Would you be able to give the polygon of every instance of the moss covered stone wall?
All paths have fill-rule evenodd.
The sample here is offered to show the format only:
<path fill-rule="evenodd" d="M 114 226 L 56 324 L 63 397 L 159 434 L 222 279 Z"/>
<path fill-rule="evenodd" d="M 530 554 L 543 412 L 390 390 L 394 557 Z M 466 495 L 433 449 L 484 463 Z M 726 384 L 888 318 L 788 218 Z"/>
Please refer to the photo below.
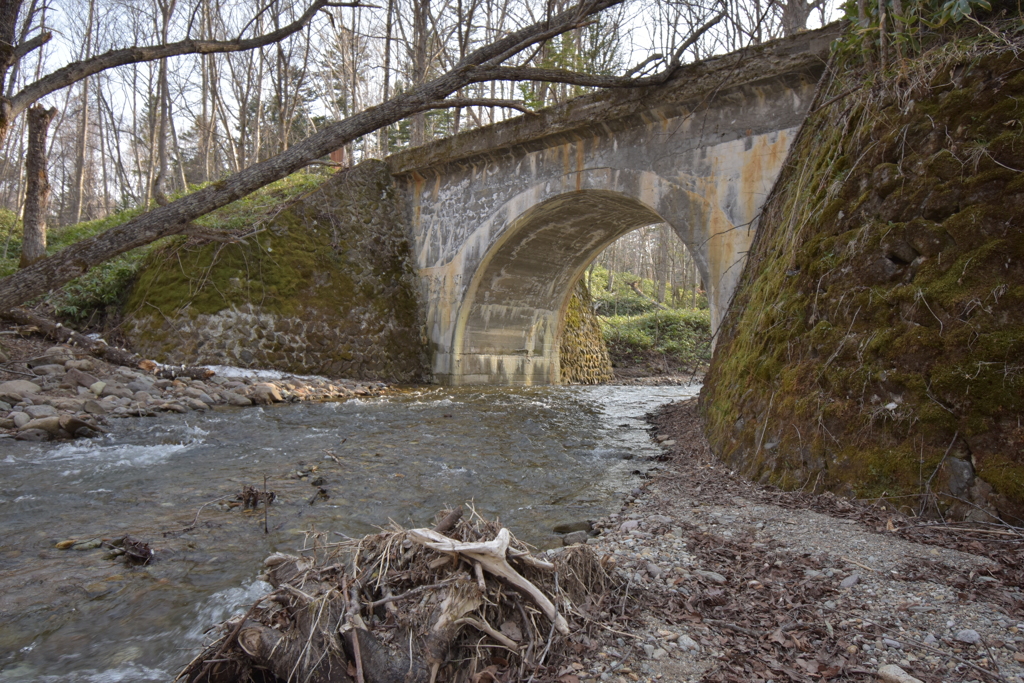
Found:
<path fill-rule="evenodd" d="M 600 324 L 594 311 L 591 296 L 581 279 L 577 284 L 570 299 L 565 317 L 559 352 L 560 377 L 562 382 L 568 384 L 597 384 L 610 381 L 613 377 L 612 367 Z"/>
<path fill-rule="evenodd" d="M 768 203 L 738 291 L 722 329 L 703 394 L 709 441 L 719 455 L 749 476 L 790 488 L 829 489 L 870 497 L 887 496 L 916 510 L 981 520 L 1024 519 L 1024 172 L 1024 63 L 1019 32 L 998 38 L 986 31 L 956 37 L 881 75 L 872 70 L 837 67 L 838 76 L 824 86 Z M 931 491 L 939 495 L 901 498 Z"/>
<path fill-rule="evenodd" d="M 138 353 L 163 362 L 240 365 L 355 378 L 411 381 L 424 379 L 426 365 L 414 276 L 402 216 L 387 167 L 373 160 L 337 174 L 301 198 L 283 206 L 273 219 L 243 231 L 241 240 L 232 242 L 191 239 L 154 252 L 137 278 L 126 307 L 125 331 Z"/>

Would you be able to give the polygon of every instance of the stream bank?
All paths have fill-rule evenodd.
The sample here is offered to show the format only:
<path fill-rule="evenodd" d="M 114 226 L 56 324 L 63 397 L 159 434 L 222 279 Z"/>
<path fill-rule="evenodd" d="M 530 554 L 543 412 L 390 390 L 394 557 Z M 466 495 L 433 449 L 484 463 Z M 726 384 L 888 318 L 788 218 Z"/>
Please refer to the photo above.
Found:
<path fill-rule="evenodd" d="M 703 419 L 694 400 L 668 406 L 651 416 L 653 438 L 662 445 L 664 463 L 649 481 L 633 490 L 619 511 L 599 522 L 600 536 L 588 541 L 633 589 L 618 619 L 606 624 L 611 637 L 583 659 L 575 675 L 582 681 L 746 681 L 877 680 L 897 666 L 913 677 L 905 681 L 1024 681 L 1024 530 L 1001 526 L 938 525 L 900 515 L 889 501 L 865 502 L 821 494 L 782 491 L 748 481 L 713 456 L 703 435 Z"/>

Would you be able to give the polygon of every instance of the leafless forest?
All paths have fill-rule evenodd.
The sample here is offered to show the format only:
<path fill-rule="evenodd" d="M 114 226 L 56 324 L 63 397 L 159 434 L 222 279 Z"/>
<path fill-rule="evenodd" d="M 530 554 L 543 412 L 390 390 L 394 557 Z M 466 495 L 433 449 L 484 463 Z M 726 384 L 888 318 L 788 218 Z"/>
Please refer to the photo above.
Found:
<path fill-rule="evenodd" d="M 116 66 L 86 77 L 46 97 L 42 103 L 56 109 L 46 153 L 52 190 L 48 219 L 51 227 L 99 217 L 239 171 L 284 150 L 327 124 L 377 104 L 452 67 L 471 50 L 560 9 L 532 0 L 386 0 L 386 4 L 323 8 L 302 29 L 273 45 L 225 54 L 189 54 Z M 7 97 L 65 65 L 123 48 L 195 39 L 220 41 L 264 35 L 298 20 L 308 8 L 307 3 L 275 0 L 261 6 L 234 0 L 57 0 L 31 0 L 17 16 L 16 36 L 21 40 L 49 32 L 53 38 L 15 64 L 6 84 Z M 729 0 L 727 7 L 714 2 L 658 1 L 623 4 L 519 57 L 519 64 L 607 75 L 638 75 L 653 69 L 692 35 L 693 30 L 724 12 L 724 19 L 685 49 L 684 62 L 772 38 L 794 28 L 792 6 L 758 0 Z M 580 85 L 495 81 L 474 84 L 457 93 L 469 106 L 418 114 L 353 142 L 333 157 L 344 162 L 385 155 L 393 150 L 489 123 L 516 112 L 515 106 L 538 109 L 581 93 Z M 13 120 L 0 161 L 0 204 L 20 216 L 24 204 L 27 116 Z M 802 12 L 804 21 L 812 8 L 794 0 Z"/>

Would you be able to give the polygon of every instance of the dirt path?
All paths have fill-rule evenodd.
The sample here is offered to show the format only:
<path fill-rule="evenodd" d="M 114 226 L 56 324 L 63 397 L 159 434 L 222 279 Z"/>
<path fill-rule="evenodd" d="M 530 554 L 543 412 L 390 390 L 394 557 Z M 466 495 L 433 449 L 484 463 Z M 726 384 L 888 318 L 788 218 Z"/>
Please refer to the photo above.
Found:
<path fill-rule="evenodd" d="M 989 527 L 967 532 L 926 525 L 897 514 L 884 502 L 873 505 L 821 495 L 780 492 L 751 484 L 729 473 L 712 457 L 701 435 L 696 401 L 672 405 L 652 418 L 652 437 L 665 444 L 665 459 L 644 487 L 633 492 L 619 513 L 600 523 L 601 535 L 589 541 L 631 588 L 620 609 L 621 619 L 604 628 L 613 639 L 566 674 L 581 680 L 744 681 L 901 680 L 887 665 L 899 666 L 908 676 L 904 681 L 1024 681 L 1024 538 L 1011 529 Z"/>

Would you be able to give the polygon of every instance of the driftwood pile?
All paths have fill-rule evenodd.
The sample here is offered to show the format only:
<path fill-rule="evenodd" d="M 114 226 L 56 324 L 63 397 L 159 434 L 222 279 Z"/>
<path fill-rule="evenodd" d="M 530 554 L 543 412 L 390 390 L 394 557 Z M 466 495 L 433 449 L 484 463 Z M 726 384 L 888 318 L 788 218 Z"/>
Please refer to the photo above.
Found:
<path fill-rule="evenodd" d="M 192 683 L 225 683 L 229 681 L 308 681 L 312 683 L 474 683 L 570 680 L 574 659 L 597 644 L 589 638 L 596 619 L 619 605 L 619 591 L 590 547 L 581 544 L 566 549 L 549 562 L 535 556 L 506 529 L 473 513 L 465 520 L 460 508 L 447 512 L 434 529 L 402 529 L 396 526 L 380 533 L 329 545 L 322 534 L 304 556 L 275 554 L 266 559 L 267 577 L 275 590 L 254 604 L 246 614 L 221 624 L 221 634 L 177 678 Z"/>

